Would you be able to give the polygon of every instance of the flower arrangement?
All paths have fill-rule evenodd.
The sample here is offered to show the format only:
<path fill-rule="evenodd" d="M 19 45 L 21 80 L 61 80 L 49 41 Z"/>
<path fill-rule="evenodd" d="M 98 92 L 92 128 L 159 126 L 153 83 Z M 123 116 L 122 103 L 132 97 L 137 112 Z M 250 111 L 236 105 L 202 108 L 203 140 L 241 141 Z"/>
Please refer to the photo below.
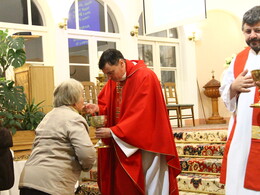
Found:
<path fill-rule="evenodd" d="M 232 56 L 225 58 L 225 62 L 224 66 L 225 68 L 229 67 L 231 62 L 236 55 L 237 54 L 232 54 Z"/>

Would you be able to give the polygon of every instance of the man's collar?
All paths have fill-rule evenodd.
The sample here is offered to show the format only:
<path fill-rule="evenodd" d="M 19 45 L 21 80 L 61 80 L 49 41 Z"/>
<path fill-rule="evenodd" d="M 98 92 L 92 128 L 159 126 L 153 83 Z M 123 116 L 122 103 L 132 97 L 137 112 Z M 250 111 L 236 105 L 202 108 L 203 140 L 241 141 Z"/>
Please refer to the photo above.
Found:
<path fill-rule="evenodd" d="M 119 80 L 122 81 L 126 80 L 126 71 L 125 73 L 121 79 Z"/>

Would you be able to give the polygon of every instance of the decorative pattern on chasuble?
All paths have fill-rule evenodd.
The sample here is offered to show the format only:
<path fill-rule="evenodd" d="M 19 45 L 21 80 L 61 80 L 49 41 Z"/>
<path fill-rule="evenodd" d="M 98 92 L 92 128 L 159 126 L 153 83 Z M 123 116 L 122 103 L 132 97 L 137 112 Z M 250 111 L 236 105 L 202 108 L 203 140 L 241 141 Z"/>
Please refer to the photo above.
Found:
<path fill-rule="evenodd" d="M 115 117 L 115 123 L 116 125 L 119 121 L 120 113 L 120 111 L 122 100 L 122 93 L 123 87 L 125 83 L 125 81 L 120 81 L 122 82 L 117 82 L 116 89 L 116 102 Z"/>

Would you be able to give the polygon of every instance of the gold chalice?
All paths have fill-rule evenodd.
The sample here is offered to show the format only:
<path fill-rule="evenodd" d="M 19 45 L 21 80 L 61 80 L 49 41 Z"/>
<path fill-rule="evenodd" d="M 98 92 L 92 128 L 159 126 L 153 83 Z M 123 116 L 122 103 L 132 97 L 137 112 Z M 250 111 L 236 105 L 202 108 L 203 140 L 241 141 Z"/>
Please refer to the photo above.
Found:
<path fill-rule="evenodd" d="M 96 129 L 98 128 L 105 127 L 107 123 L 107 116 L 105 115 L 99 115 L 95 116 L 91 116 L 90 119 L 90 125 Z M 104 144 L 102 140 L 103 139 L 99 139 L 99 140 L 94 147 L 99 148 L 106 148 L 110 146 Z"/>
<path fill-rule="evenodd" d="M 255 69 L 257 70 L 252 70 L 251 73 L 252 77 L 255 82 L 258 81 L 260 81 L 260 69 Z M 250 107 L 256 108 L 260 108 L 260 98 L 257 103 L 251 104 Z M 260 90 L 257 91 L 260 92 Z M 258 95 L 259 97 L 259 94 Z"/>

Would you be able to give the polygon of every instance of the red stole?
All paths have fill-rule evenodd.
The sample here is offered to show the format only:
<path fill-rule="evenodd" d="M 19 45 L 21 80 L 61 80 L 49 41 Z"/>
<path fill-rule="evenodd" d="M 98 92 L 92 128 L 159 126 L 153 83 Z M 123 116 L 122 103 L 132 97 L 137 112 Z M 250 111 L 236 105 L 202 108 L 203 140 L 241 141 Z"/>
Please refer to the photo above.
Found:
<path fill-rule="evenodd" d="M 178 194 L 176 177 L 180 172 L 180 166 L 168 115 L 159 81 L 154 72 L 147 68 L 142 60 L 137 62 L 135 66 L 132 61 L 126 60 L 127 78 L 122 91 L 122 102 L 120 108 L 118 123 L 113 122 L 116 111 L 116 83 L 110 79 L 99 95 L 99 105 L 101 114 L 108 114 L 108 125 L 112 130 L 115 135 L 125 142 L 138 148 L 156 153 L 164 154 L 169 168 L 170 195 Z M 140 149 L 129 157 L 127 157 L 113 139 L 106 139 L 105 142 L 110 144 L 110 151 L 103 153 L 105 157 L 105 161 L 100 162 L 99 169 L 103 173 L 99 173 L 100 177 L 111 173 L 109 182 L 99 177 L 99 183 L 102 195 L 107 194 L 141 195 L 145 194 L 145 188 L 144 177 L 142 167 L 142 154 Z M 111 191 L 101 190 L 107 189 Z M 99 160 L 102 161 L 99 155 Z M 108 171 L 108 169 L 113 171 Z"/>
<path fill-rule="evenodd" d="M 244 187 L 250 189 L 257 191 L 260 191 L 260 182 L 258 182 L 258 181 L 260 177 L 260 162 L 259 158 L 260 154 L 260 108 L 253 108 L 252 130 L 251 140 L 251 144 L 247 163 Z M 259 89 L 257 86 L 254 98 L 254 103 L 257 103 L 259 100 Z"/>
<path fill-rule="evenodd" d="M 245 177 L 244 182 L 244 187 L 250 189 L 258 191 L 260 191 L 260 183 L 258 182 L 257 182 L 260 176 L 260 162 L 258 158 L 260 154 L 260 136 L 258 136 L 258 132 L 260 132 L 260 108 L 253 108 L 252 129 L 252 134 L 251 145 L 247 164 Z M 228 139 L 225 148 L 225 150 L 222 163 L 220 181 L 221 183 L 225 183 L 226 178 L 227 158 L 228 153 L 230 146 L 236 127 L 236 116 L 234 116 L 234 122 Z M 247 60 L 250 48 L 251 47 L 248 47 L 245 49 L 237 55 L 236 60 L 234 66 L 234 74 L 235 78 L 243 71 Z M 258 102 L 259 98 L 258 86 L 256 88 L 254 99 L 254 103 Z"/>
<path fill-rule="evenodd" d="M 234 116 L 234 120 L 230 135 L 229 136 L 225 146 L 225 149 L 222 162 L 221 168 L 220 183 L 226 184 L 226 177 L 227 159 L 228 153 L 230 146 L 234 133 L 236 126 L 236 116 Z M 234 78 L 238 78 L 237 77 L 244 69 L 244 67 L 246 63 L 250 49 L 250 47 L 247 47 L 247 48 L 240 52 L 236 57 L 236 59 L 234 65 Z"/>

